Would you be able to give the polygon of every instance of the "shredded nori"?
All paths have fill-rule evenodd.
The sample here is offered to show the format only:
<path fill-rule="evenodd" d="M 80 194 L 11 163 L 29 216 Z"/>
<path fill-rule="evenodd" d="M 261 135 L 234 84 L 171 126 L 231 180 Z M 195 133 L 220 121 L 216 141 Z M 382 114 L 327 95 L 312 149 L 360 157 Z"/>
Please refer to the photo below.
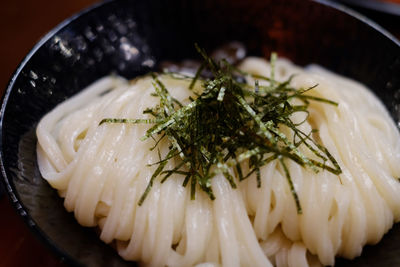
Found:
<path fill-rule="evenodd" d="M 155 73 L 152 74 L 155 91 L 153 95 L 159 98 L 159 105 L 147 109 L 143 112 L 149 114 L 155 119 L 104 118 L 100 123 L 153 123 L 141 140 L 152 138 L 157 142 L 152 149 L 156 148 L 161 139 L 168 138 L 171 143 L 169 153 L 154 165 L 158 165 L 138 203 L 142 204 L 156 179 L 160 178 L 161 184 L 173 174 L 184 175 L 183 186 L 191 185 L 191 199 L 195 199 L 195 191 L 198 186 L 213 200 L 215 199 L 210 180 L 217 174 L 222 173 L 233 188 L 237 188 L 237 183 L 255 174 L 257 181 L 257 187 L 261 186 L 260 168 L 274 160 L 278 160 L 282 168 L 295 201 L 298 213 L 302 213 L 301 205 L 286 162 L 291 160 L 304 167 L 309 167 L 314 171 L 325 170 L 337 175 L 341 173 L 341 169 L 337 162 L 327 149 L 313 140 L 311 136 L 315 129 L 308 133 L 303 132 L 297 127 L 306 121 L 309 114 L 307 109 L 310 101 L 317 101 L 337 106 L 338 104 L 330 100 L 309 95 L 305 93 L 316 88 L 317 85 L 307 88 L 294 89 L 291 85 L 292 77 L 282 83 L 274 79 L 276 56 L 273 52 L 271 56 L 271 76 L 267 77 L 245 73 L 224 60 L 217 62 L 207 55 L 205 51 L 196 45 L 196 49 L 204 60 L 190 84 L 189 90 L 200 80 L 205 91 L 189 104 L 185 106 L 171 96 L 168 90 Z M 305 112 L 308 116 L 303 122 L 295 124 L 290 117 L 297 112 Z M 178 164 L 172 169 L 165 170 L 166 162 L 179 156 Z M 255 78 L 255 85 L 244 84 L 246 75 Z M 208 79 L 201 78 L 201 73 L 205 70 L 212 73 L 213 78 Z M 315 156 L 309 157 L 298 148 L 302 145 L 303 152 L 306 148 Z M 284 128 L 291 128 L 292 138 L 284 134 Z M 267 81 L 267 85 L 260 86 L 258 80 Z M 247 172 L 244 174 L 243 165 L 247 161 Z M 170 77 L 183 78 L 178 73 Z"/>

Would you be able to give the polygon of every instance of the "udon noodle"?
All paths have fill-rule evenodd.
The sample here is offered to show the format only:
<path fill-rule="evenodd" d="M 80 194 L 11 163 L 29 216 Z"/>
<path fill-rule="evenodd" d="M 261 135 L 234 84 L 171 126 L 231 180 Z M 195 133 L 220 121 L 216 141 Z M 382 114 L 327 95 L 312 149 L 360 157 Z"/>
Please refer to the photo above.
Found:
<path fill-rule="evenodd" d="M 65 199 L 65 208 L 74 214 L 80 225 L 99 228 L 101 241 L 114 244 L 119 254 L 126 260 L 138 261 L 147 266 L 305 266 L 334 265 L 335 256 L 353 258 L 360 255 L 364 244 L 376 244 L 400 217 L 400 138 L 398 130 L 380 101 L 363 85 L 315 66 L 302 69 L 281 58 L 276 63 L 276 79 L 282 81 L 297 73 L 291 84 L 296 88 L 318 85 L 310 94 L 336 101 L 338 106 L 311 101 L 307 121 L 300 126 L 304 132 L 310 132 L 312 128 L 320 129 L 312 137 L 331 151 L 343 170 L 339 177 L 327 171 L 314 172 L 291 161 L 287 162 L 304 213 L 299 214 L 281 167 L 275 160 L 261 168 L 261 188 L 256 187 L 256 179 L 251 177 L 239 183 L 235 190 L 221 174 L 212 179 L 212 186 L 216 199 L 212 201 L 203 191 L 197 190 L 195 201 L 190 199 L 190 186 L 182 187 L 183 176 L 175 174 L 163 183 L 155 182 L 142 206 L 137 204 L 156 166 L 146 166 L 159 160 L 158 150 L 149 150 L 154 144 L 153 139 L 139 140 L 150 126 L 146 124 L 98 124 L 104 118 L 147 118 L 143 110 L 154 105 L 152 78 L 145 77 L 130 81 L 114 76 L 102 78 L 75 96 L 62 103 L 44 117 L 37 127 L 37 155 L 41 174 Z M 192 92 L 187 89 L 190 81 L 163 76 L 159 77 L 176 99 L 187 104 L 190 96 L 202 90 L 199 81 Z M 270 63 L 259 58 L 246 58 L 239 67 L 250 73 L 269 76 Z M 166 140 L 159 144 L 160 153 L 165 155 L 169 145 Z M 301 121 L 304 117 L 300 114 L 292 119 Z"/>

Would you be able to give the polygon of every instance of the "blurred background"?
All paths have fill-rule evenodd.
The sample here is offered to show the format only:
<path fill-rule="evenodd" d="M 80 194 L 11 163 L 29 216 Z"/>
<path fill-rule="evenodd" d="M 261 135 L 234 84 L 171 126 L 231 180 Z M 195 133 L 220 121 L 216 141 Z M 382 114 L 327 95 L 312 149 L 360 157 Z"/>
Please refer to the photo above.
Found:
<path fill-rule="evenodd" d="M 18 65 L 39 39 L 58 24 L 75 13 L 97 2 L 96 0 L 70 0 L 65 2 L 50 0 L 16 0 L 10 1 L 2 0 L 0 4 L 0 95 L 3 95 L 9 80 Z M 64 266 L 62 260 L 58 259 L 41 243 L 30 232 L 15 212 L 8 199 L 4 193 L 0 182 L 0 210 L 1 214 L 0 221 L 0 267 L 47 266 Z M 400 0 L 336 0 L 356 10 L 376 22 L 395 36 L 400 40 Z"/>

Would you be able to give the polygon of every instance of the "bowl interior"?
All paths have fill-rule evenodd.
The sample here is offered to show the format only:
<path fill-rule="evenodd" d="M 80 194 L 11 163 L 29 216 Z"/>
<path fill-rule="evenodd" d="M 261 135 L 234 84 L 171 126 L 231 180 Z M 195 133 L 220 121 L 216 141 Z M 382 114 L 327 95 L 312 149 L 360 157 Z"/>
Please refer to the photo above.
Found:
<path fill-rule="evenodd" d="M 360 81 L 370 87 L 386 105 L 397 124 L 400 120 L 400 47 L 398 42 L 376 29 L 374 25 L 344 8 L 325 1 L 270 0 L 258 1 L 239 0 L 167 1 L 139 1 L 117 0 L 103 3 L 68 20 L 46 36 L 29 54 L 15 74 L 4 98 L 1 123 L 2 131 L 1 147 L 3 172 L 7 189 L 19 212 L 34 232 L 70 264 L 93 266 L 129 266 L 110 247 L 99 241 L 94 230 L 81 227 L 75 221 L 72 214 L 67 213 L 64 209 L 62 200 L 41 177 L 36 164 L 36 146 L 35 127 L 40 118 L 57 104 L 74 94 L 100 77 L 113 73 L 131 78 L 157 68 L 157 64 L 164 60 L 178 61 L 187 58 L 197 58 L 193 43 L 197 42 L 209 51 L 230 41 L 236 40 L 245 44 L 249 55 L 268 57 L 273 50 L 301 65 L 316 63 L 334 71 Z M 396 225 L 380 244 L 366 248 L 361 256 L 354 261 L 338 260 L 337 266 L 370 266 L 376 264 L 387 266 L 396 266 L 400 264 L 400 248 L 396 247 L 400 240 L 400 227 Z"/>

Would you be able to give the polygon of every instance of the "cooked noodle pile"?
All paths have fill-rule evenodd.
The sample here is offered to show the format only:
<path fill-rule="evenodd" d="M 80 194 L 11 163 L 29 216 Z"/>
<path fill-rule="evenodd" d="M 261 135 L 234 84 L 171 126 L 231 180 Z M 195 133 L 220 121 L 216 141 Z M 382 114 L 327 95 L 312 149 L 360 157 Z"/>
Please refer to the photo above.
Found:
<path fill-rule="evenodd" d="M 190 186 L 182 187 L 184 176 L 174 174 L 162 184 L 156 181 L 142 206 L 137 204 L 157 166 L 146 166 L 159 160 L 158 149 L 148 150 L 155 145 L 152 139 L 139 141 L 151 124 L 98 124 L 103 118 L 146 118 L 143 109 L 155 106 L 157 99 L 150 95 L 154 90 L 150 76 L 130 82 L 118 77 L 105 77 L 58 106 L 41 120 L 37 128 L 38 145 L 37 152 L 41 174 L 65 199 L 65 208 L 74 214 L 80 225 L 101 228 L 100 238 L 107 243 L 115 242 L 118 252 L 124 259 L 138 261 L 150 266 L 306 266 L 333 265 L 336 255 L 352 258 L 360 254 L 364 245 L 377 243 L 400 217 L 400 138 L 398 130 L 382 104 L 362 85 L 331 73 L 317 66 L 301 69 L 284 60 L 277 60 L 275 77 L 283 82 L 293 73 L 297 74 L 291 84 L 296 88 L 318 85 L 310 94 L 336 101 L 339 107 L 311 100 L 307 121 L 299 126 L 305 133 L 314 128 L 320 130 L 312 134 L 314 139 L 329 149 L 344 171 L 339 177 L 327 171 L 314 172 L 287 159 L 287 164 L 301 203 L 303 213 L 299 214 L 283 170 L 278 161 L 273 161 L 261 169 L 261 187 L 257 188 L 255 176 L 238 183 L 238 189 L 232 189 L 228 181 L 221 175 L 212 178 L 212 187 L 216 198 L 213 202 L 203 191 L 197 189 L 196 200 L 190 200 Z M 187 89 L 190 81 L 163 76 L 161 80 L 176 99 L 187 104 L 190 96 L 195 97 L 194 92 Z M 268 76 L 271 68 L 266 61 L 258 58 L 248 58 L 239 66 L 246 72 Z M 161 155 L 168 153 L 169 146 L 165 137 L 159 147 Z M 305 115 L 300 113 L 291 119 L 302 121 Z M 193 91 L 200 91 L 201 87 L 198 81 Z M 166 169 L 172 169 L 174 162 L 170 160 Z"/>

